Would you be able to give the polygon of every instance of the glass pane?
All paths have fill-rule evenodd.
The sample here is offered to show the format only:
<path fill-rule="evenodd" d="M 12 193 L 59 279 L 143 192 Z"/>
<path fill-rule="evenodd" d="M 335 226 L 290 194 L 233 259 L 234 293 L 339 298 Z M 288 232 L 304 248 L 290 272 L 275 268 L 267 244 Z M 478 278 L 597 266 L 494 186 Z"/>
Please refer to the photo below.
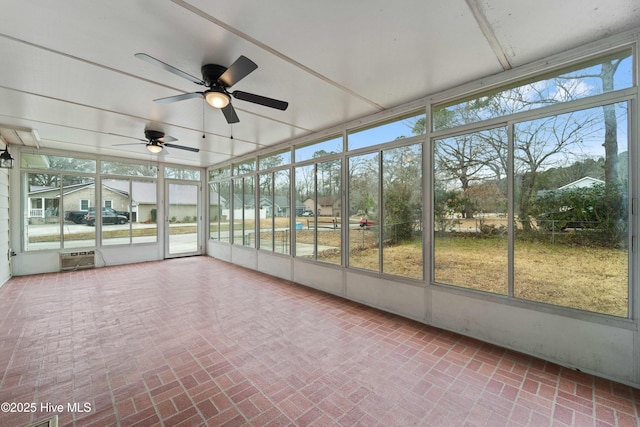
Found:
<path fill-rule="evenodd" d="M 170 167 L 165 167 L 164 171 L 164 175 L 166 178 L 170 178 L 184 180 L 189 180 L 200 181 L 200 170 Z"/>
<path fill-rule="evenodd" d="M 130 244 L 131 226 L 130 220 L 131 216 L 130 207 L 130 180 L 102 179 L 102 198 L 103 206 L 101 210 L 102 230 L 102 245 Z M 86 218 L 87 222 L 96 220 L 96 208 L 90 208 Z"/>
<path fill-rule="evenodd" d="M 291 210 L 290 203 L 290 172 L 288 169 L 274 172 L 274 251 L 278 253 L 290 254 L 290 214 Z"/>
<path fill-rule="evenodd" d="M 198 251 L 198 184 L 180 184 L 170 183 L 168 194 L 169 240 L 169 254 L 192 253 Z"/>
<path fill-rule="evenodd" d="M 91 208 L 95 208 L 96 192 L 95 185 L 95 181 L 93 177 L 85 177 L 62 175 L 63 184 L 62 191 L 62 208 L 65 213 L 65 223 L 63 229 L 63 248 L 91 247 L 96 245 L 96 235 L 95 228 L 91 222 L 86 220 Z M 85 206 L 88 200 L 89 210 L 80 209 Z"/>
<path fill-rule="evenodd" d="M 627 103 L 619 103 L 520 123 L 515 126 L 515 223 L 517 227 L 514 254 L 514 293 L 515 297 L 628 318 L 629 241 L 628 200 L 629 165 Z"/>
<path fill-rule="evenodd" d="M 157 241 L 157 183 L 154 181 L 140 181 L 132 180 L 131 185 L 132 192 L 131 195 L 131 204 L 132 202 L 131 213 L 132 243 L 148 243 Z"/>
<path fill-rule="evenodd" d="M 244 186 L 242 178 L 233 179 L 233 244 L 239 245 L 243 245 L 243 238 L 244 232 L 243 228 L 245 211 L 244 206 Z"/>
<path fill-rule="evenodd" d="M 231 176 L 231 172 L 230 167 L 226 167 L 224 168 L 211 170 L 209 173 L 209 181 L 214 180 L 222 178 L 228 178 Z"/>
<path fill-rule="evenodd" d="M 383 228 L 383 272 L 418 279 L 423 279 L 422 220 L 422 144 L 414 145 L 383 151 L 383 210 L 383 216 L 382 220 Z"/>
<path fill-rule="evenodd" d="M 633 86 L 632 69 L 632 55 L 629 49 L 598 60 L 576 65 L 569 70 L 559 71 L 550 76 L 543 77 L 526 84 L 519 82 L 517 86 L 478 96 L 454 105 L 439 107 L 434 109 L 433 126 L 435 130 L 444 129 L 543 107 L 552 104 L 584 98 Z"/>
<path fill-rule="evenodd" d="M 348 135 L 348 149 L 352 150 L 360 148 L 367 147 L 383 143 L 394 141 L 398 139 L 410 137 L 425 133 L 426 129 L 424 125 L 425 121 L 425 114 L 420 114 L 410 117 L 406 117 L 398 120 L 362 130 L 357 131 Z"/>
<path fill-rule="evenodd" d="M 259 158 L 259 169 L 264 170 L 272 168 L 283 165 L 291 164 L 291 149 L 283 151 L 262 157 Z"/>
<path fill-rule="evenodd" d="M 29 251 L 45 249 L 59 249 L 61 245 L 61 221 L 64 217 L 64 213 L 59 205 L 61 197 L 61 175 L 28 173 L 23 175 L 25 182 L 23 186 L 29 190 L 22 193 L 26 195 L 23 201 L 24 207 L 24 239 L 25 251 Z M 69 221 L 64 223 L 71 225 L 79 224 L 81 229 L 84 215 L 78 212 L 72 217 L 70 216 Z"/>
<path fill-rule="evenodd" d="M 274 227 L 275 215 L 274 210 L 273 177 L 273 173 L 259 174 L 259 199 L 260 203 L 259 212 L 259 222 L 260 248 L 261 250 L 272 251 L 274 250 Z"/>
<path fill-rule="evenodd" d="M 348 205 L 351 213 L 348 220 L 349 250 L 349 266 L 376 271 L 380 271 L 379 246 L 380 231 L 378 214 L 379 210 L 379 199 L 378 195 L 379 183 L 379 153 L 374 153 L 349 158 Z"/>
<path fill-rule="evenodd" d="M 256 247 L 256 236 L 255 232 L 256 228 L 256 209 L 254 196 L 255 194 L 255 176 L 244 177 L 243 210 L 243 246 Z"/>
<path fill-rule="evenodd" d="M 230 242 L 230 233 L 231 229 L 230 225 L 231 211 L 231 181 L 221 181 L 219 187 L 219 194 L 220 194 L 218 211 L 219 221 L 219 226 L 220 242 Z"/>
<path fill-rule="evenodd" d="M 96 173 L 96 160 L 79 159 L 70 157 L 64 157 L 26 152 L 21 154 L 21 168 L 42 169 L 55 170 L 62 171 L 71 172 Z"/>
<path fill-rule="evenodd" d="M 253 159 L 248 161 L 241 163 L 233 165 L 233 174 L 236 175 L 240 175 L 248 173 L 253 172 L 256 170 L 256 163 L 255 159 Z"/>
<path fill-rule="evenodd" d="M 296 148 L 295 151 L 295 161 L 298 162 L 323 157 L 331 154 L 343 152 L 343 141 L 342 137 L 336 137 L 331 139 Z"/>
<path fill-rule="evenodd" d="M 323 162 L 317 164 L 317 198 L 316 219 L 318 254 L 317 259 L 321 261 L 337 264 L 341 264 L 341 247 L 342 237 L 340 225 L 342 207 L 341 206 L 341 163 L 339 159 Z"/>
<path fill-rule="evenodd" d="M 212 240 L 220 240 L 220 194 L 219 196 L 220 188 L 220 182 L 210 183 L 209 186 L 209 238 Z"/>
<path fill-rule="evenodd" d="M 508 294 L 508 261 L 506 177 L 507 149 L 507 129 L 502 127 L 494 129 L 451 137 L 434 141 L 433 155 L 434 161 L 434 205 L 433 210 L 434 226 L 434 280 L 440 283 L 469 288 L 492 293 Z"/>
<path fill-rule="evenodd" d="M 315 164 L 302 167 L 295 168 L 295 189 L 296 199 L 295 212 L 296 214 L 295 231 L 296 256 L 315 259 L 316 256 L 315 209 L 316 192 L 315 187 Z"/>
<path fill-rule="evenodd" d="M 109 161 L 101 161 L 101 173 L 104 174 L 147 177 L 157 177 L 157 169 L 155 166 L 138 164 L 133 164 L 121 162 Z"/>

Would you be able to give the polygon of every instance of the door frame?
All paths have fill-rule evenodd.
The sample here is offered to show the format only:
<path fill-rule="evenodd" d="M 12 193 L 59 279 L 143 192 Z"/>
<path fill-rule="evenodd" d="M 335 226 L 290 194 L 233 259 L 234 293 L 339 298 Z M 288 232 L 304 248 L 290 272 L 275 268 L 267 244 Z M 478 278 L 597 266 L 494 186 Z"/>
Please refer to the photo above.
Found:
<path fill-rule="evenodd" d="M 202 226 L 202 221 L 203 217 L 202 212 L 202 185 L 200 181 L 184 180 L 169 178 L 165 178 L 164 187 L 164 234 L 164 259 L 174 258 L 199 255 L 203 255 Z M 197 248 L 195 251 L 175 253 L 170 253 L 170 224 L 169 220 L 170 210 L 170 193 L 169 189 L 172 184 L 183 185 L 191 185 L 197 187 L 196 224 L 196 244 Z"/>

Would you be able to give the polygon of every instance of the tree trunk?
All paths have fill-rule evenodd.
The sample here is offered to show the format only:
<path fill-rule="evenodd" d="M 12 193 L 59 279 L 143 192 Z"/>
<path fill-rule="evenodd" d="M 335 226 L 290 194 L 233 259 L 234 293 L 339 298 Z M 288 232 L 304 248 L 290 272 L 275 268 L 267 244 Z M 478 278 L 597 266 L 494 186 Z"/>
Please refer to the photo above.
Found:
<path fill-rule="evenodd" d="M 605 150 L 605 183 L 615 185 L 619 183 L 618 163 L 617 125 L 617 120 L 615 112 L 615 106 L 610 104 L 603 106 L 604 116 L 604 122 L 605 132 L 603 146 Z M 607 62 L 603 63 L 601 77 L 602 75 L 603 92 L 609 92 L 614 90 L 614 75 L 619 62 Z"/>
<path fill-rule="evenodd" d="M 535 171 L 531 171 L 523 175 L 522 179 L 521 190 L 518 203 L 519 207 L 518 212 L 519 220 L 524 231 L 531 231 L 532 227 L 529 211 L 530 204 L 532 199 L 535 186 L 536 175 L 537 175 Z"/>

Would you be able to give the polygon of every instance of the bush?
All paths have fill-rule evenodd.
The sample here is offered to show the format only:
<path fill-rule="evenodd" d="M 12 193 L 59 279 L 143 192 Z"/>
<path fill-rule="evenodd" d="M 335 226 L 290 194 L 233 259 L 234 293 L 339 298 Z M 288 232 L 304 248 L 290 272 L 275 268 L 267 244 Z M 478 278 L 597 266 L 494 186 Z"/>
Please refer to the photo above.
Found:
<path fill-rule="evenodd" d="M 537 220 L 538 228 L 547 231 L 560 231 L 568 229 L 580 229 L 596 231 L 587 235 L 589 239 L 603 243 L 616 245 L 620 242 L 625 241 L 628 228 L 627 217 L 626 191 L 622 186 L 598 184 L 590 187 L 551 191 L 537 197 L 531 207 L 531 213 Z"/>

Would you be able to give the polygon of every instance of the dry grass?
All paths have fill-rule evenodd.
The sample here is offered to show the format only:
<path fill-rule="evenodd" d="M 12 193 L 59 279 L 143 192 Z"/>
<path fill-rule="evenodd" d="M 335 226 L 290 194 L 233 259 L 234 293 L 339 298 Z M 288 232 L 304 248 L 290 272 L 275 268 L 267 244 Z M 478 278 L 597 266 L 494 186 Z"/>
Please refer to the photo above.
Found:
<path fill-rule="evenodd" d="M 514 267 L 514 297 L 623 317 L 628 317 L 628 254 L 626 250 L 523 241 L 516 241 Z M 436 282 L 499 294 L 507 295 L 507 242 L 506 237 L 478 238 L 456 233 L 448 237 L 435 237 L 434 274 Z M 383 272 L 410 278 L 421 279 L 423 274 L 421 241 L 384 247 Z M 380 271 L 378 241 L 375 229 L 363 230 L 353 223 L 349 235 L 349 266 L 376 271 Z M 318 245 L 333 248 L 320 251 L 318 258 L 326 262 L 341 263 L 341 231 L 318 231 Z M 313 225 L 314 218 L 296 218 L 296 222 L 302 222 L 304 229 L 295 231 L 297 243 L 313 244 L 316 232 L 312 229 L 307 229 L 308 224 Z M 275 218 L 276 228 L 288 228 L 289 218 Z M 276 231 L 276 240 L 288 239 L 287 231 Z M 186 228 L 172 229 L 171 233 L 194 232 Z M 271 232 L 260 233 L 262 239 L 271 239 Z M 261 227 L 269 228 L 272 222 L 261 220 Z M 503 219 L 495 219 L 495 225 L 502 225 Z M 463 226 L 472 227 L 476 224 L 466 221 Z M 87 233 L 86 238 L 94 238 L 94 233 Z M 331 218 L 326 218 L 326 225 L 331 225 Z M 254 224 L 249 222 L 245 225 L 251 228 Z M 79 239 L 86 236 L 72 236 Z"/>
<path fill-rule="evenodd" d="M 514 297 L 622 317 L 628 317 L 628 254 L 626 250 L 521 241 L 517 241 L 515 246 L 514 285 Z M 455 237 L 439 237 L 435 238 L 434 273 L 436 282 L 493 293 L 506 295 L 508 290 L 507 265 L 507 237 L 478 238 L 456 234 Z M 402 244 L 384 247 L 382 272 L 421 280 L 423 272 L 421 240 Z M 349 254 L 349 266 L 375 271 L 380 271 L 377 235 L 371 230 L 363 231 L 355 228 L 350 231 Z M 340 247 L 340 232 L 318 232 L 323 245 Z M 326 262 L 340 263 L 340 250 L 321 251 L 319 258 Z M 299 242 L 313 243 L 314 230 L 298 230 L 295 235 Z"/>
<path fill-rule="evenodd" d="M 542 244 L 534 242 L 516 242 L 514 268 L 514 297 L 624 317 L 628 316 L 628 253 L 624 250 L 578 246 Z M 439 237 L 435 239 L 435 278 L 437 282 L 502 294 L 507 293 L 506 240 L 497 238 Z"/>

